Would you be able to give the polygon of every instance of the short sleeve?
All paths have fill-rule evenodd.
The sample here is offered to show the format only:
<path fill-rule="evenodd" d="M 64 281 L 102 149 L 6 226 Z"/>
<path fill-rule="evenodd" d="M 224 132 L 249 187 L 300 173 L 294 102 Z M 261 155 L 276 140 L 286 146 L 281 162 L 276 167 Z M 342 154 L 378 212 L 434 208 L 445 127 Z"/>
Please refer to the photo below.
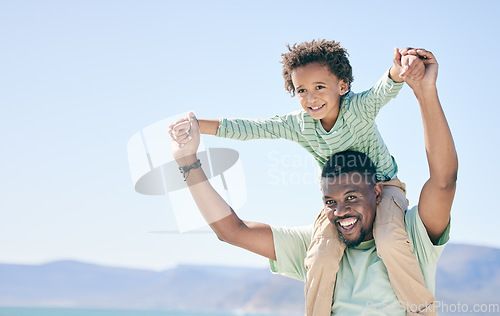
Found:
<path fill-rule="evenodd" d="M 310 224 L 309 226 L 290 228 L 286 227 L 271 226 L 273 235 L 276 260 L 270 260 L 270 268 L 273 273 L 280 274 L 284 276 L 300 280 L 305 282 L 306 276 L 306 271 L 304 263 L 311 240 L 313 227 Z"/>
<path fill-rule="evenodd" d="M 405 227 L 415 253 L 421 263 L 430 263 L 437 262 L 445 246 L 449 239 L 450 222 L 440 238 L 436 244 L 431 241 L 426 229 L 418 213 L 418 207 L 416 206 L 406 212 L 405 219 Z"/>

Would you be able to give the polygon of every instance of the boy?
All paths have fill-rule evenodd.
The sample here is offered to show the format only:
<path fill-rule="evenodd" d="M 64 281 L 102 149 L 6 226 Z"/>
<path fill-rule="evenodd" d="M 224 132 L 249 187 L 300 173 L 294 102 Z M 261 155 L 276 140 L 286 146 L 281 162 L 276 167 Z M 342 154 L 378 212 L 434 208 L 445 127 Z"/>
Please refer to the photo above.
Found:
<path fill-rule="evenodd" d="M 353 80 L 352 71 L 345 49 L 334 41 L 313 41 L 287 46 L 290 52 L 283 54 L 283 74 L 286 89 L 292 96 L 297 95 L 303 109 L 283 116 L 276 116 L 268 120 L 231 119 L 211 120 L 198 120 L 201 133 L 242 140 L 266 138 L 270 139 L 283 138 L 297 142 L 314 156 L 321 168 L 333 154 L 347 150 L 359 151 L 366 154 L 377 166 L 377 181 L 384 181 L 383 200 L 406 201 L 404 184 L 397 179 L 397 165 L 384 143 L 374 122 L 379 109 L 397 95 L 403 84 L 403 77 L 408 76 L 416 80 L 422 79 L 425 71 L 424 64 L 418 57 L 408 54 L 402 57 L 399 51 L 395 49 L 394 64 L 372 89 L 356 94 L 349 90 Z M 411 249 L 404 227 L 404 214 L 408 205 L 403 202 L 399 209 L 378 208 L 374 226 L 374 236 L 377 246 L 377 251 L 387 268 L 390 281 L 400 302 L 405 305 L 414 304 L 418 306 L 425 302 L 434 302 L 434 297 L 426 287 L 422 272 Z M 305 262 L 307 273 L 305 289 L 306 301 L 306 315 L 330 315 L 337 270 L 346 245 L 344 236 L 357 223 L 338 223 L 343 234 L 339 234 L 336 228 L 331 225 L 322 210 L 314 223 L 314 232 Z M 394 203 L 381 203 L 381 205 L 394 205 Z M 357 245 L 347 243 L 348 247 Z"/>

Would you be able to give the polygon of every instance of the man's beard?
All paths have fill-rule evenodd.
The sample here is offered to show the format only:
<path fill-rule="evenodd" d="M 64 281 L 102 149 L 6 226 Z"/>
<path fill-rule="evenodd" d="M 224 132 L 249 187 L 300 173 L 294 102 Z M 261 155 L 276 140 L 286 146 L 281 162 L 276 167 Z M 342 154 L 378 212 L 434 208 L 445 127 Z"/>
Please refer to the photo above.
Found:
<path fill-rule="evenodd" d="M 357 246 L 365 239 L 366 235 L 366 233 L 363 227 L 361 227 L 360 233 L 359 237 L 353 240 L 346 240 L 345 238 L 339 229 L 337 229 L 339 234 L 340 239 L 345 243 L 348 248 L 352 248 Z"/>

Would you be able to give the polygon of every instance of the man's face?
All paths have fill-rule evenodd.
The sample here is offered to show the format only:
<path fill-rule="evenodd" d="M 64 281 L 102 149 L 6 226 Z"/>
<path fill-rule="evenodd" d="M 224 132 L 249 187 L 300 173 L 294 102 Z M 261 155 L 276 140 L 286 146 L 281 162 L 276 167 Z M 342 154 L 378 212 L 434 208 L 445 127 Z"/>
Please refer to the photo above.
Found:
<path fill-rule="evenodd" d="M 373 223 L 377 205 L 380 201 L 382 193 L 382 184 L 378 183 L 375 185 L 369 181 L 366 177 L 356 172 L 339 175 L 333 178 L 322 178 L 322 184 L 325 214 L 330 221 L 337 229 L 341 238 L 348 247 L 354 247 L 358 245 L 363 241 L 373 239 Z"/>
<path fill-rule="evenodd" d="M 303 109 L 315 119 L 320 120 L 323 126 L 327 131 L 332 128 L 338 116 L 340 105 L 340 96 L 347 92 L 348 84 L 340 80 L 325 66 L 318 63 L 311 63 L 297 68 L 292 71 L 292 81 L 297 95 Z"/>

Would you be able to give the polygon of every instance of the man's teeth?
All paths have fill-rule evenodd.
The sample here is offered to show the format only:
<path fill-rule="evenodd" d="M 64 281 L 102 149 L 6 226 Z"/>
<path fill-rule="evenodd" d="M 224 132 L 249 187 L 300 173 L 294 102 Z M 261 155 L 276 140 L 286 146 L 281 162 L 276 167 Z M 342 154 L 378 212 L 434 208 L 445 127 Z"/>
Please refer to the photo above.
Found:
<path fill-rule="evenodd" d="M 338 223 L 341 225 L 339 226 L 346 227 L 352 225 L 357 222 L 357 218 L 350 218 L 346 219 L 343 219 L 338 221 Z"/>

